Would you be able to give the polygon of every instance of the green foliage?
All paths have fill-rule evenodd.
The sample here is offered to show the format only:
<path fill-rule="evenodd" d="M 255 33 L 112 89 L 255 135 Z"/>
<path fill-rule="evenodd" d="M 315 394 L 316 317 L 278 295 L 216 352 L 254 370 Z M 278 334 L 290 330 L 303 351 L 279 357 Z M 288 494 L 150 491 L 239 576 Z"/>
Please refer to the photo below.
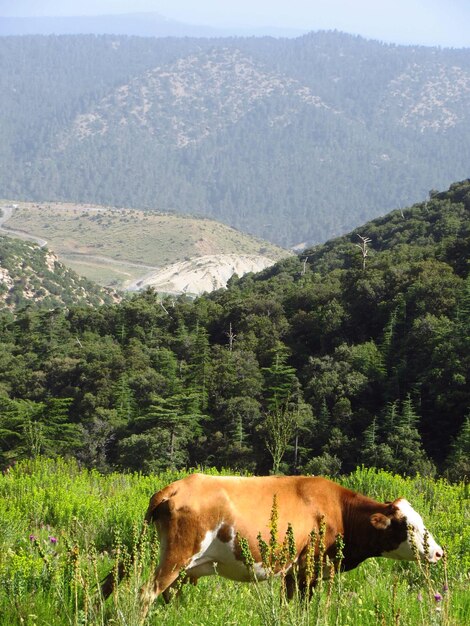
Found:
<path fill-rule="evenodd" d="M 262 368 L 265 380 L 266 398 L 266 405 L 268 409 L 273 411 L 281 409 L 286 406 L 293 394 L 297 380 L 295 368 L 286 364 L 287 355 L 280 355 L 276 352 L 273 364 L 269 367 Z"/>
<path fill-rule="evenodd" d="M 364 433 L 363 439 L 364 443 L 362 452 L 365 464 L 381 467 L 390 471 L 413 475 L 420 473 L 424 475 L 433 475 L 434 468 L 422 447 L 420 434 L 417 427 L 418 417 L 415 412 L 410 396 L 403 400 L 400 409 L 397 402 L 388 403 L 378 424 L 375 417 Z"/>
<path fill-rule="evenodd" d="M 43 455 L 52 455 L 58 451 L 63 455 L 72 454 L 78 454 L 83 444 L 82 438 L 84 430 L 79 425 L 70 423 L 69 418 L 69 410 L 72 400 L 68 398 L 51 398 L 42 404 L 28 400 L 10 400 L 3 397 L 0 401 L 1 445 L 2 460 L 4 465 L 14 459 L 33 458 Z"/>
<path fill-rule="evenodd" d="M 266 414 L 263 426 L 265 433 L 266 446 L 272 458 L 272 472 L 275 474 L 279 473 L 282 459 L 293 436 L 296 428 L 295 415 L 287 410 L 287 408 L 275 407 Z"/>
<path fill-rule="evenodd" d="M 119 446 L 119 465 L 135 470 L 152 471 L 182 468 L 188 465 L 187 451 L 186 444 L 201 432 L 200 421 L 204 418 L 200 411 L 200 401 L 197 393 L 179 393 L 168 398 L 154 397 L 150 406 L 144 415 L 135 418 L 129 425 L 131 431 L 138 432 L 120 441 Z"/>

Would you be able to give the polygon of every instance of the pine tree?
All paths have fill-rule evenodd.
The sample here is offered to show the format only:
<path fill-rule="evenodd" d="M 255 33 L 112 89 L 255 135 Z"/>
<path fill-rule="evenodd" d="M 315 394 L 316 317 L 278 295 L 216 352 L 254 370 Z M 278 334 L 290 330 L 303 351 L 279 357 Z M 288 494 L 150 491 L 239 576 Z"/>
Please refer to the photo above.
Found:
<path fill-rule="evenodd" d="M 129 384 L 129 379 L 127 373 L 122 373 L 115 386 L 114 399 L 114 407 L 116 410 L 117 415 L 120 421 L 127 423 L 133 419 L 137 411 L 137 403 L 132 390 Z"/>
<path fill-rule="evenodd" d="M 4 467 L 16 458 L 21 457 L 20 452 L 20 447 L 24 438 L 23 421 L 19 411 L 17 401 L 11 400 L 5 397 L 0 397 L 0 452 L 1 466 Z"/>
<path fill-rule="evenodd" d="M 423 448 L 421 437 L 418 430 L 418 423 L 419 419 L 409 394 L 401 404 L 401 410 L 397 411 L 398 403 L 394 402 L 387 407 L 384 423 L 383 436 L 383 444 L 381 448 L 381 455 L 384 461 L 384 467 L 393 471 L 413 475 L 417 473 L 428 474 L 434 474 L 435 468 L 428 458 Z"/>
<path fill-rule="evenodd" d="M 291 441 L 296 429 L 296 422 L 294 414 L 284 407 L 274 407 L 266 413 L 264 423 L 265 441 L 266 447 L 272 458 L 272 473 L 275 474 L 279 473 L 281 462 Z"/>
<path fill-rule="evenodd" d="M 367 466 L 380 467 L 379 458 L 380 459 L 378 429 L 375 415 L 372 421 L 363 433 L 363 443 L 360 454 L 363 464 Z"/>
<path fill-rule="evenodd" d="M 470 415 L 466 417 L 466 418 L 458 435 L 452 444 L 450 453 L 446 463 L 447 467 L 447 473 L 451 479 L 459 481 L 463 480 L 468 481 L 470 477 Z"/>
<path fill-rule="evenodd" d="M 204 417 L 199 410 L 200 399 L 197 393 L 190 392 L 182 392 L 167 398 L 154 396 L 152 404 L 145 414 L 134 420 L 134 426 L 142 436 L 148 436 L 156 439 L 152 447 L 158 450 L 160 467 L 174 469 L 184 466 L 187 459 L 187 444 L 201 433 L 201 422 Z"/>
<path fill-rule="evenodd" d="M 398 333 L 400 325 L 403 323 L 405 317 L 406 305 L 404 298 L 400 293 L 399 301 L 392 311 L 383 332 L 383 338 L 380 347 L 380 351 L 385 365 L 389 374 L 393 373 L 395 368 L 394 353 L 394 347 L 398 340 Z"/>
<path fill-rule="evenodd" d="M 274 357 L 273 364 L 269 367 L 262 368 L 265 380 L 265 386 L 266 406 L 269 411 L 275 411 L 286 406 L 297 386 L 296 384 L 297 380 L 295 368 L 291 367 L 286 364 L 287 356 L 281 352 L 277 352 Z"/>
<path fill-rule="evenodd" d="M 70 453 L 75 454 L 83 447 L 83 429 L 80 425 L 70 422 L 70 408 L 73 402 L 73 398 L 48 398 L 44 404 L 43 414 L 40 416 L 43 430 L 43 440 L 41 453 L 48 455 L 66 455 Z"/>
<path fill-rule="evenodd" d="M 199 408 L 201 412 L 205 412 L 208 407 L 208 382 L 210 374 L 210 350 L 208 332 L 201 324 L 197 323 L 196 327 L 193 350 L 188 367 L 188 373 L 186 383 L 190 385 L 193 390 L 199 397 Z"/>

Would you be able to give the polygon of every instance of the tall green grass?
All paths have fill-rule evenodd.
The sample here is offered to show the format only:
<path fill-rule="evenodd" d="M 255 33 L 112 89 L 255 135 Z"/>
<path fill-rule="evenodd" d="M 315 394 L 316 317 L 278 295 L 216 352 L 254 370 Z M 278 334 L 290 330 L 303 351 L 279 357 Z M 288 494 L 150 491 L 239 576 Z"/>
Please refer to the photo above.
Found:
<path fill-rule="evenodd" d="M 154 476 L 112 474 L 105 477 L 94 471 L 81 470 L 75 462 L 40 459 L 19 464 L 0 477 L 0 626 L 119 625 L 137 626 L 139 613 L 139 589 L 158 559 L 158 543 L 150 527 L 141 538 L 142 519 L 152 493 L 185 474 L 172 472 Z M 282 581 L 274 577 L 264 583 L 239 584 L 216 577 L 201 579 L 196 586 L 184 585 L 181 595 L 169 606 L 157 600 L 147 620 L 147 624 L 210 626 L 285 624 L 300 625 L 429 625 L 436 624 L 462 626 L 470 623 L 469 577 L 470 563 L 470 535 L 468 489 L 467 485 L 420 477 L 409 479 L 374 470 L 360 469 L 342 481 L 344 485 L 383 501 L 405 496 L 421 514 L 437 541 L 446 548 L 447 559 L 435 566 L 371 559 L 355 570 L 324 581 L 309 603 L 298 597 L 289 603 L 281 599 L 280 589 Z M 130 575 L 106 603 L 102 602 L 97 590 L 101 579 L 114 567 L 117 555 L 128 564 Z"/>

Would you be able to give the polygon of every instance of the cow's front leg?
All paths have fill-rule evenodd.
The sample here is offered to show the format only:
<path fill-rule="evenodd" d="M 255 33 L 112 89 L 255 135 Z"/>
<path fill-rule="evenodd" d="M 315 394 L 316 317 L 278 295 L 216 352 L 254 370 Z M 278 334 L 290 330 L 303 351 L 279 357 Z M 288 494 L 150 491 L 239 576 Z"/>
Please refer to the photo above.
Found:
<path fill-rule="evenodd" d="M 172 599 L 177 598 L 181 595 L 183 586 L 189 583 L 193 585 L 197 585 L 197 578 L 186 574 L 186 575 L 176 579 L 162 594 L 165 601 L 168 604 Z"/>
<path fill-rule="evenodd" d="M 141 624 L 145 621 L 146 617 L 151 606 L 160 594 L 164 594 L 165 598 L 165 593 L 177 579 L 183 566 L 177 563 L 171 564 L 166 563 L 157 567 L 156 571 L 150 578 L 148 582 L 142 586 L 140 591 L 141 607 Z"/>

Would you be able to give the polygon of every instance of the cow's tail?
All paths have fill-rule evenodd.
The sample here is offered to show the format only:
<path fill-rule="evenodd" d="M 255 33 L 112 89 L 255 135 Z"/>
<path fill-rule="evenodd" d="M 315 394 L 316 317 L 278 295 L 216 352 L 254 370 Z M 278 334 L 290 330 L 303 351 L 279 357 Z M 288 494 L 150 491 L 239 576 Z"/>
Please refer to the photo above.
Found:
<path fill-rule="evenodd" d="M 132 554 L 129 560 L 128 558 L 125 565 L 123 561 L 118 561 L 110 572 L 101 582 L 101 591 L 102 597 L 106 600 L 117 588 L 120 582 L 129 575 L 130 571 L 135 559 L 135 554 Z M 145 531 L 145 525 L 149 525 L 156 522 L 159 516 L 160 505 L 167 501 L 161 491 L 152 496 L 144 520 L 144 524 L 139 539 L 139 543 L 141 542 Z"/>

